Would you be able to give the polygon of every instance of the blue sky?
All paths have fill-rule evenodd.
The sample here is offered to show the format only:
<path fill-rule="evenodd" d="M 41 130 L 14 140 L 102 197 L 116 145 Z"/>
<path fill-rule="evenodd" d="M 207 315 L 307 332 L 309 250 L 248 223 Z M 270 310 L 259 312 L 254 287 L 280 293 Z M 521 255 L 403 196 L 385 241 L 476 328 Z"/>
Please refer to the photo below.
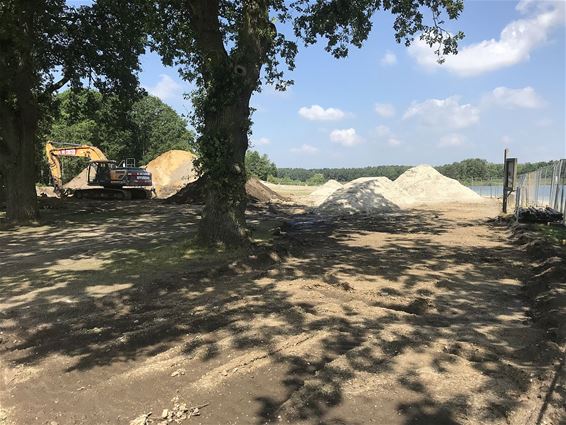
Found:
<path fill-rule="evenodd" d="M 347 59 L 336 60 L 324 51 L 322 44 L 300 49 L 296 70 L 286 75 L 296 82 L 287 92 L 277 92 L 269 87 L 253 97 L 252 104 L 255 108 L 252 142 L 253 148 L 265 153 L 281 167 L 353 167 L 386 164 L 443 164 L 475 156 L 499 163 L 506 147 L 523 162 L 566 158 L 565 110 L 566 84 L 565 2 L 528 0 L 516 1 L 468 1 L 461 19 L 448 25 L 451 31 L 462 29 L 467 36 L 460 46 L 460 55 L 448 58 L 444 65 L 436 64 L 429 48 L 418 43 L 409 48 L 397 44 L 393 38 L 392 17 L 384 12 L 374 18 L 374 30 L 362 49 L 353 49 Z M 191 104 L 183 96 L 191 87 L 179 78 L 175 69 L 163 67 L 158 56 L 152 53 L 143 56 L 141 80 L 144 87 L 183 114 L 191 110 Z"/>

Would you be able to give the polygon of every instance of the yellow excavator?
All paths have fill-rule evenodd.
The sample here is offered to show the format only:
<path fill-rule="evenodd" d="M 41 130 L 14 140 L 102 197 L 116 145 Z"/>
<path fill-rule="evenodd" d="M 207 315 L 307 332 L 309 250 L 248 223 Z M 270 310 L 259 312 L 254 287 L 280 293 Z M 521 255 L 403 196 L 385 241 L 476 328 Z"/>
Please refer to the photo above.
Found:
<path fill-rule="evenodd" d="M 102 151 L 97 147 L 86 145 L 74 145 L 70 144 L 62 145 L 48 140 L 45 149 L 55 190 L 60 196 L 67 196 L 67 191 L 63 188 L 61 157 L 81 157 L 90 159 L 87 169 L 87 179 L 86 184 L 94 187 L 85 189 L 76 189 L 71 192 L 75 198 L 99 199 L 146 199 L 151 197 L 151 191 L 147 189 L 152 186 L 152 177 L 150 172 L 136 166 L 129 161 L 123 161 L 119 164 L 113 160 L 108 160 Z"/>

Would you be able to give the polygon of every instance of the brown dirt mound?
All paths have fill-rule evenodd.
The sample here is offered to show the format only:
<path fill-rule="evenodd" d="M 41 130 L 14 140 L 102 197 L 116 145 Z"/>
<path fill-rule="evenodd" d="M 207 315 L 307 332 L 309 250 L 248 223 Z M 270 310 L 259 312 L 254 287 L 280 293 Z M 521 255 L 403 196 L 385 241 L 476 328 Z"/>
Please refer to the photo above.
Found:
<path fill-rule="evenodd" d="M 207 179 L 206 175 L 195 181 L 189 183 L 178 191 L 166 199 L 165 203 L 184 204 L 203 204 L 205 199 L 205 184 Z"/>
<path fill-rule="evenodd" d="M 285 200 L 283 197 L 265 185 L 258 179 L 252 176 L 246 183 L 246 191 L 249 197 L 253 200 L 260 202 L 282 201 Z"/>
<path fill-rule="evenodd" d="M 181 150 L 171 150 L 162 154 L 147 164 L 146 170 L 152 173 L 152 179 L 157 198 L 166 198 L 183 188 L 198 178 L 194 165 L 195 155 L 190 152 Z"/>
<path fill-rule="evenodd" d="M 166 202 L 180 204 L 188 203 L 193 204 L 200 204 L 204 203 L 205 195 L 205 185 L 207 176 L 203 176 L 198 180 L 191 182 L 167 199 Z M 254 177 L 251 177 L 246 183 L 246 191 L 250 200 L 258 202 L 284 201 L 286 199 L 262 183 L 261 181 Z"/>
<path fill-rule="evenodd" d="M 63 186 L 66 189 L 87 189 L 91 187 L 89 186 L 88 185 L 88 167 L 86 167 L 76 176 Z"/>

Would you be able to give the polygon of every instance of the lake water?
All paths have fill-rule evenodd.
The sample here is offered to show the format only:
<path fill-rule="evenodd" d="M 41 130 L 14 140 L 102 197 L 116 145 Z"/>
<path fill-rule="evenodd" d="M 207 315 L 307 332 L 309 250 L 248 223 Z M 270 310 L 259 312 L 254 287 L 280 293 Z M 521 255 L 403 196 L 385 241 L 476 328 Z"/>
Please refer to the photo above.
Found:
<path fill-rule="evenodd" d="M 503 189 L 501 185 L 496 186 L 467 186 L 471 189 L 482 196 L 487 197 L 496 197 L 501 198 L 503 195 Z M 549 202 L 551 185 L 542 185 L 539 187 L 538 198 L 538 204 L 545 204 Z"/>

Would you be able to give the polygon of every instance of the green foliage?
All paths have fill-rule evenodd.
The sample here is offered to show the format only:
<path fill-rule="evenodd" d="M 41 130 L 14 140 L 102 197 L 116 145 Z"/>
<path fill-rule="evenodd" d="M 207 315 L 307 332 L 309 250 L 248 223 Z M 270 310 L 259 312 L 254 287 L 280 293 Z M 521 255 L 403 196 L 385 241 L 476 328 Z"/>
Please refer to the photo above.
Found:
<path fill-rule="evenodd" d="M 304 181 L 296 180 L 294 180 L 288 177 L 277 177 L 269 175 L 267 181 L 270 183 L 278 184 L 283 185 L 290 185 L 305 186 L 308 184 Z"/>
<path fill-rule="evenodd" d="M 437 167 L 436 167 L 438 171 L 447 176 L 458 180 L 463 181 L 470 179 L 489 179 L 501 177 L 503 172 L 503 166 L 499 164 L 489 164 L 486 160 L 475 158 L 453 163 Z"/>
<path fill-rule="evenodd" d="M 307 184 L 312 186 L 321 185 L 325 183 L 327 181 L 322 173 L 315 173 L 307 180 Z"/>
<path fill-rule="evenodd" d="M 278 168 L 278 177 L 287 178 L 293 181 L 299 181 L 306 182 L 317 174 L 321 174 L 325 181 L 332 179 L 343 182 L 350 181 L 362 177 L 384 176 L 393 180 L 409 168 L 409 166 L 388 165 L 384 166 L 379 166 L 359 168 L 334 168 L 312 169 L 290 168 Z"/>
<path fill-rule="evenodd" d="M 261 155 L 256 151 L 247 151 L 245 159 L 245 165 L 247 174 L 251 176 L 255 176 L 262 180 L 267 180 L 269 176 L 277 176 L 277 169 L 274 163 L 270 161 L 270 160 L 266 154 Z"/>
<path fill-rule="evenodd" d="M 177 149 L 197 152 L 197 148 L 195 138 L 193 133 L 187 129 L 187 124 L 186 120 L 175 112 L 171 107 L 164 103 L 159 98 L 152 96 L 145 96 L 133 105 L 131 113 L 131 119 L 134 125 L 135 146 L 137 147 L 142 163 L 147 163 L 156 157 L 169 150 Z"/>
<path fill-rule="evenodd" d="M 418 37 L 434 48 L 441 62 L 444 55 L 457 53 L 457 43 L 465 36 L 460 32 L 452 34 L 444 29 L 445 20 L 456 20 L 463 10 L 464 0 L 436 0 L 388 1 L 363 0 L 357 1 L 331 0 L 297 0 L 289 2 L 278 0 L 244 3 L 231 0 L 223 0 L 211 3 L 206 0 L 196 0 L 189 3 L 177 2 L 158 2 L 151 22 L 153 47 L 159 51 L 167 65 L 178 65 L 183 76 L 202 87 L 207 78 L 208 67 L 221 56 L 227 56 L 234 66 L 253 55 L 257 65 L 264 66 L 264 81 L 284 90 L 292 81 L 284 79 L 282 63 L 289 69 L 294 69 L 299 42 L 307 46 L 321 41 L 326 43 L 325 49 L 337 58 L 347 57 L 350 46 L 361 47 L 372 29 L 374 16 L 379 12 L 390 12 L 395 18 L 393 29 L 396 41 L 408 46 Z M 292 27 L 293 31 L 278 31 L 277 26 Z"/>
<path fill-rule="evenodd" d="M 533 226 L 535 230 L 542 234 L 542 235 L 552 243 L 564 246 L 566 246 L 566 227 L 559 225 L 549 225 L 537 224 Z"/>

